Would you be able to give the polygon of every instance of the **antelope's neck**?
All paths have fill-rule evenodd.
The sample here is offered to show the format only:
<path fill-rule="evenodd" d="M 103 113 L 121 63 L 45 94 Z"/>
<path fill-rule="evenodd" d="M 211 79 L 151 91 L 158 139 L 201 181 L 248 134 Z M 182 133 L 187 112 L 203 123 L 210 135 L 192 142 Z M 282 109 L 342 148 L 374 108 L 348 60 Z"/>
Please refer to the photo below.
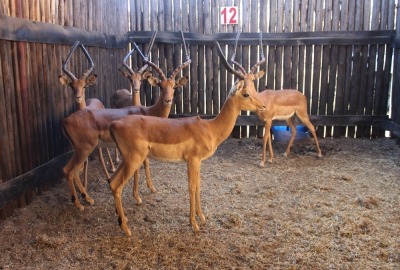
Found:
<path fill-rule="evenodd" d="M 148 108 L 148 115 L 155 116 L 159 117 L 166 118 L 168 117 L 171 109 L 171 105 L 167 105 L 167 106 L 163 104 L 162 96 L 160 96 L 155 104 L 146 108 Z"/>
<path fill-rule="evenodd" d="M 228 98 L 225 102 L 220 112 L 214 119 L 210 120 L 210 124 L 213 128 L 216 140 L 218 145 L 223 141 L 228 138 L 232 131 L 236 122 L 237 116 L 239 115 L 240 111 L 239 107 L 237 106 L 232 98 Z"/>
<path fill-rule="evenodd" d="M 86 103 L 84 100 L 83 102 L 77 103 L 76 102 L 77 110 L 82 110 L 86 108 Z"/>
<path fill-rule="evenodd" d="M 142 106 L 141 103 L 140 96 L 136 94 L 133 94 L 132 97 L 132 105 L 135 106 Z"/>

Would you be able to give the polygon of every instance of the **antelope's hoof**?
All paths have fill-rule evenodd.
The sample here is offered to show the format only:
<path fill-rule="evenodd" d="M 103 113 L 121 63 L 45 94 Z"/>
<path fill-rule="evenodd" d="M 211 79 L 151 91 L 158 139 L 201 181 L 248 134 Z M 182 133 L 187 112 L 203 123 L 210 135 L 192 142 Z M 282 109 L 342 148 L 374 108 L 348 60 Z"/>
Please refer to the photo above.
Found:
<path fill-rule="evenodd" d="M 206 218 L 205 217 L 202 213 L 200 216 L 199 214 L 200 219 L 202 223 L 205 223 Z"/>
<path fill-rule="evenodd" d="M 322 158 L 322 154 L 320 153 L 318 154 L 317 155 L 318 158 Z"/>
<path fill-rule="evenodd" d="M 193 225 L 192 224 L 194 233 L 199 233 L 200 231 L 199 226 L 196 224 L 198 223 L 194 224 Z"/>
<path fill-rule="evenodd" d="M 140 197 L 138 197 L 136 198 L 135 196 L 136 202 L 137 200 L 136 204 L 138 205 L 142 205 L 142 201 Z"/>
<path fill-rule="evenodd" d="M 132 237 L 130 236 L 132 235 L 130 230 L 128 226 L 126 224 L 122 224 L 121 227 L 121 229 L 126 233 L 124 234 L 128 237 Z"/>
<path fill-rule="evenodd" d="M 90 197 L 88 196 L 84 199 L 91 205 L 95 204 L 94 203 L 94 200 Z"/>

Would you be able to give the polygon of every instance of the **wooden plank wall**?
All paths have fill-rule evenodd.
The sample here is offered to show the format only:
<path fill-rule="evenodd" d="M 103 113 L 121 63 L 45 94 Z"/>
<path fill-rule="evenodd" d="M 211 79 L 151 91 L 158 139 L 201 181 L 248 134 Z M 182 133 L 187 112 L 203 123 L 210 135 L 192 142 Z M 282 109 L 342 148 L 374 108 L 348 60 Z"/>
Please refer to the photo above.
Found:
<path fill-rule="evenodd" d="M 18 42 L 0 40 L 0 110 L 1 138 L 0 145 L 1 155 L 0 184 L 27 172 L 71 150 L 69 143 L 61 133 L 60 123 L 63 118 L 75 110 L 74 96 L 70 88 L 61 85 L 58 80 L 58 76 L 62 73 L 61 69 L 62 63 L 70 51 L 71 45 Z M 69 0 L 0 0 L 0 14 L 15 17 L 28 19 L 33 21 L 70 26 L 107 33 L 124 34 L 128 31 L 128 21 L 127 2 L 115 0 L 77 1 Z M 109 107 L 109 99 L 115 89 L 128 87 L 127 81 L 120 76 L 118 70 L 126 53 L 126 49 L 118 50 L 87 47 L 95 64 L 94 72 L 98 75 L 97 85 L 87 89 L 86 98 L 96 97 L 103 101 L 105 105 Z M 30 203 L 37 194 L 46 190 L 51 186 L 42 186 L 27 191 L 5 210 L 0 212 L 0 216 L 7 216 L 17 207 L 21 207 Z M 69 69 L 79 77 L 88 65 L 83 53 L 79 52 L 71 60 Z M 71 40 L 72 45 L 76 40 Z"/>
<path fill-rule="evenodd" d="M 395 30 L 397 0 L 303 0 L 249 1 L 231 0 L 80 0 L 0 0 L 0 15 L 9 16 L 64 26 L 69 26 L 111 35 L 123 35 L 130 31 L 179 31 L 204 34 L 247 32 L 281 33 L 300 32 L 306 37 L 308 32 L 339 31 Z M 60 130 L 60 123 L 63 118 L 75 110 L 74 99 L 69 88 L 61 86 L 58 79 L 63 61 L 75 40 L 71 40 L 68 44 L 53 44 L 0 40 L 0 185 L 68 152 L 70 147 Z M 306 95 L 309 101 L 309 112 L 313 115 L 386 115 L 389 101 L 393 49 L 390 44 L 368 44 L 338 45 L 334 43 L 327 45 L 264 45 L 264 51 L 268 61 L 259 68 L 266 71 L 266 75 L 255 83 L 260 91 L 266 87 L 271 89 L 292 88 L 298 89 Z M 221 63 L 215 46 L 188 44 L 192 63 L 181 75 L 190 77 L 188 85 L 177 91 L 172 114 L 218 114 L 235 79 Z M 89 88 L 85 97 L 98 97 L 108 108 L 110 97 L 117 88 L 128 88 L 128 82 L 118 74 L 118 69 L 129 48 L 111 49 L 87 47 L 95 63 L 95 72 L 98 76 L 97 85 Z M 181 45 L 158 43 L 152 48 L 151 57 L 168 75 L 185 59 Z M 322 137 L 371 137 L 382 136 L 382 131 L 373 130 L 370 126 L 344 127 L 318 126 L 318 135 Z M 248 70 L 258 61 L 259 47 L 239 44 L 236 59 Z M 45 186 L 28 190 L 5 209 L 0 209 L 0 218 L 9 215 L 17 207 L 21 207 L 31 202 L 36 195 L 49 188 Z M 240 20 L 238 25 L 221 25 L 219 13 L 222 6 L 239 6 Z M 159 97 L 159 89 L 143 83 L 142 104 L 151 105 Z M 87 62 L 79 51 L 71 60 L 70 70 L 79 76 L 87 67 Z M 234 137 L 262 136 L 263 128 L 255 127 L 235 127 Z M 225 46 L 228 58 L 233 54 L 233 46 Z M 134 55 L 133 66 L 142 65 L 142 61 Z M 399 96 L 399 91 L 395 90 L 392 99 Z M 392 112 L 400 116 L 397 106 Z M 398 78 L 393 84 L 399 89 Z M 397 57 L 395 65 L 400 67 Z M 398 101 L 392 103 L 398 106 Z"/>
<path fill-rule="evenodd" d="M 394 30 L 396 0 L 381 1 L 377 0 L 366 1 L 360 0 L 314 0 L 298 1 L 294 0 L 254 1 L 222 0 L 218 1 L 174 0 L 168 1 L 152 0 L 148 6 L 148 1 L 131 1 L 130 17 L 132 22 L 131 31 L 149 30 L 194 32 L 202 34 L 248 32 L 282 33 L 293 32 L 348 31 Z M 387 115 L 393 50 L 390 45 L 361 45 L 355 44 L 350 46 L 336 45 L 265 46 L 267 63 L 260 67 L 267 72 L 265 77 L 256 82 L 258 89 L 262 90 L 266 87 L 270 89 L 297 88 L 306 95 L 309 101 L 309 112 L 314 115 Z M 189 47 L 192 60 L 189 73 L 190 83 L 183 89 L 183 93 L 178 92 L 175 107 L 175 113 L 200 114 L 213 114 L 218 113 L 232 84 L 232 75 L 221 65 L 216 50 L 210 46 L 193 46 Z M 345 127 L 319 126 L 318 135 L 322 137 L 337 137 L 341 136 L 358 137 L 369 137 L 382 136 L 382 133 L 368 127 Z M 221 25 L 219 16 L 220 6 L 238 6 L 241 14 L 240 25 Z M 240 46 L 236 59 L 245 67 L 249 69 L 257 60 L 258 46 Z M 234 136 L 262 136 L 263 128 L 246 127 L 235 129 Z M 155 62 L 164 55 L 176 55 L 176 45 L 164 44 L 159 46 L 158 55 L 152 56 Z M 165 58 L 159 62 L 163 70 L 170 70 L 182 58 Z M 153 100 L 154 91 L 146 90 L 144 100 Z M 232 46 L 228 46 L 229 59 L 232 53 Z M 188 74 L 186 69 L 182 75 Z"/>
<path fill-rule="evenodd" d="M 396 28 L 395 46 L 396 48 L 394 53 L 393 76 L 393 84 L 391 96 L 391 101 L 392 105 L 391 108 L 391 116 L 395 123 L 399 125 L 400 127 L 400 108 L 399 104 L 400 98 L 400 46 L 400 15 L 398 11 L 397 13 Z M 398 5 L 397 8 L 397 12 L 398 10 L 399 12 L 400 8 Z"/>

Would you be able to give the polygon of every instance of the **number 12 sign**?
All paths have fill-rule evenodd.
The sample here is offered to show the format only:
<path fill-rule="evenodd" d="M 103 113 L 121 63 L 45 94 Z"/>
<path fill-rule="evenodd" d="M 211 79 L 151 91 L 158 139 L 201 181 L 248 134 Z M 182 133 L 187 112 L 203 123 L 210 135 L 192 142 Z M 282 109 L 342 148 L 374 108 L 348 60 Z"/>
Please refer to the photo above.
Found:
<path fill-rule="evenodd" d="M 221 7 L 221 13 L 220 11 L 221 20 L 221 24 L 238 24 L 238 8 L 234 6 L 229 6 L 231 7 Z"/>

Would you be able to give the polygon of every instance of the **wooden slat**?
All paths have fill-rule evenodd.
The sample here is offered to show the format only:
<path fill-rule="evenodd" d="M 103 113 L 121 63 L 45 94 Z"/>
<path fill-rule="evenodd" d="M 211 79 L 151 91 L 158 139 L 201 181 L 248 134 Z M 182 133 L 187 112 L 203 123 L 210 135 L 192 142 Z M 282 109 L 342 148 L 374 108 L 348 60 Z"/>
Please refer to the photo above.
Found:
<path fill-rule="evenodd" d="M 180 26 L 182 25 L 182 21 L 181 6 L 176 3 L 171 3 L 171 4 L 173 8 L 173 13 L 174 23 L 172 29 L 172 31 L 177 31 L 181 30 Z M 175 112 L 178 113 L 183 113 L 183 90 L 184 89 L 180 88 L 175 90 Z M 185 56 L 183 51 L 183 47 L 180 46 L 182 45 L 174 45 L 173 48 L 174 52 L 174 56 L 173 58 L 174 62 L 174 66 L 176 66 L 181 63 L 184 58 L 185 60 Z"/>
<path fill-rule="evenodd" d="M 21 115 L 21 107 L 19 102 L 19 90 L 20 88 L 18 78 L 19 78 L 17 66 L 16 62 L 18 62 L 16 54 L 16 43 L 12 42 L 7 44 L 8 47 L 7 50 L 12 53 L 9 59 L 9 64 L 12 69 L 11 77 L 9 78 L 11 83 L 10 88 L 10 92 L 9 101 L 11 105 L 11 110 L 8 110 L 12 122 L 9 129 L 13 130 L 13 137 L 15 147 L 14 150 L 16 170 L 15 173 L 19 174 L 23 173 L 26 162 L 26 155 L 23 159 L 21 156 L 22 153 L 21 144 L 23 141 L 21 137 L 23 138 L 24 130 L 21 126 L 21 122 L 18 121 L 18 111 Z"/>
<path fill-rule="evenodd" d="M 205 50 L 204 55 L 205 65 L 202 66 L 206 68 L 201 70 L 200 73 L 205 75 L 205 82 L 204 86 L 205 90 L 205 94 L 207 99 L 212 98 L 212 103 L 207 102 L 205 105 L 205 114 L 211 114 L 216 111 L 219 111 L 219 97 L 218 92 L 213 86 L 213 67 L 212 48 L 207 46 L 203 49 Z M 202 11 L 203 15 L 204 27 L 204 34 L 212 34 L 212 24 L 211 20 L 213 12 L 211 10 L 211 0 L 205 0 Z M 201 55 L 198 57 L 202 57 Z"/>
<path fill-rule="evenodd" d="M 282 88 L 287 89 L 291 88 L 292 80 L 292 71 L 294 71 L 297 69 L 292 66 L 295 64 L 295 60 L 293 57 L 293 51 L 291 46 L 285 46 L 283 50 L 283 75 Z M 283 5 L 282 6 L 284 5 L 284 12 L 280 14 L 284 14 L 284 20 L 283 24 L 284 32 L 292 32 L 293 22 L 292 23 L 293 14 L 292 5 L 291 1 L 284 1 Z"/>
<path fill-rule="evenodd" d="M 198 80 L 198 47 L 191 44 L 190 49 L 190 53 L 192 61 L 190 68 L 190 109 L 191 113 L 197 113 L 198 109 L 197 107 L 198 99 L 198 94 L 197 90 L 198 90 L 197 84 Z M 189 0 L 189 14 L 191 14 L 194 16 L 189 16 L 189 31 L 192 32 L 197 32 L 196 16 L 194 15 L 198 12 L 196 12 L 196 0 Z"/>
<path fill-rule="evenodd" d="M 261 1 L 260 4 L 260 30 L 262 33 L 267 32 L 268 27 L 268 23 L 266 19 L 268 10 L 267 11 L 268 5 L 268 1 Z M 264 90 L 266 87 L 267 83 L 266 78 L 267 80 L 267 75 L 266 75 L 259 79 L 259 83 L 257 88 L 259 92 L 260 91 Z M 256 134 L 255 136 L 259 137 L 263 137 L 264 131 L 264 129 L 262 125 L 258 125 L 257 128 Z M 262 64 L 259 69 L 264 71 L 267 73 L 268 64 L 267 60 L 266 63 Z M 267 52 L 268 54 L 267 48 L 263 43 L 263 48 L 265 56 L 266 57 L 268 57 Z"/>
<path fill-rule="evenodd" d="M 260 32 L 260 29 L 258 29 L 258 21 L 259 15 L 258 17 L 259 9 L 258 4 L 256 1 L 252 1 L 251 4 L 251 14 L 250 27 L 249 31 L 252 32 Z M 259 45 L 255 46 L 251 46 L 249 47 L 250 53 L 250 57 L 249 66 L 248 70 L 250 70 L 252 66 L 258 62 L 259 58 L 259 50 L 261 49 Z M 248 127 L 248 135 L 246 134 L 242 137 L 249 137 L 247 136 L 253 137 L 257 136 L 257 126 L 253 126 L 255 127 Z M 256 80 L 254 81 L 255 87 L 256 89 L 260 89 L 260 84 L 259 84 L 261 80 Z M 263 82 L 264 86 L 265 86 L 265 81 Z"/>
<path fill-rule="evenodd" d="M 5 41 L 0 40 L 0 146 L 1 144 L 0 150 L 1 154 L 0 165 L 1 174 L 0 180 L 0 184 L 4 181 L 6 181 L 12 178 L 12 174 L 13 166 L 12 167 L 13 160 L 12 149 L 11 145 L 13 140 L 10 140 L 7 126 L 8 124 L 7 108 L 8 106 L 6 98 L 8 90 L 10 91 L 6 84 L 7 70 L 7 66 L 6 59 L 4 59 L 5 53 L 4 51 Z"/>
<path fill-rule="evenodd" d="M 250 32 L 250 27 L 251 23 L 250 21 L 253 16 L 256 16 L 256 14 L 253 14 L 251 9 L 250 2 L 251 1 L 244 1 L 241 10 L 243 10 L 242 19 L 242 27 L 241 32 Z M 237 58 L 239 63 L 248 71 L 250 70 L 250 63 L 249 54 L 250 50 L 249 46 L 239 46 L 238 49 L 239 53 Z M 238 128 L 238 138 L 240 138 L 247 137 L 247 133 L 248 131 L 246 126 L 242 126 Z M 247 115 L 247 112 L 241 112 L 241 115 Z"/>

